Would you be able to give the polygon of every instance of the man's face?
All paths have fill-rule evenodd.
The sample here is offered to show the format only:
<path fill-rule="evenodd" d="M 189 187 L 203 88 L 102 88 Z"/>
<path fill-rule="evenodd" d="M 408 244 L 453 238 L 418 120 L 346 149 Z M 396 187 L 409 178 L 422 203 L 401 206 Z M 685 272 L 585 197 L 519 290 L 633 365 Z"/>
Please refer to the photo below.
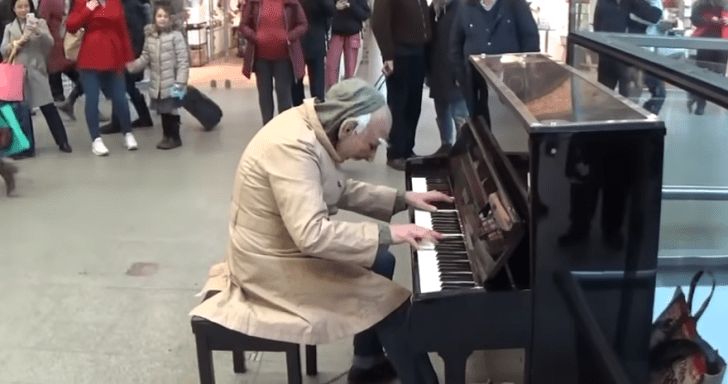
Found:
<path fill-rule="evenodd" d="M 348 159 L 373 161 L 380 145 L 385 144 L 391 127 L 391 115 L 387 107 L 384 107 L 373 113 L 369 124 L 365 130 L 359 133 L 353 133 L 341 139 L 337 145 L 337 151 L 345 160 Z"/>

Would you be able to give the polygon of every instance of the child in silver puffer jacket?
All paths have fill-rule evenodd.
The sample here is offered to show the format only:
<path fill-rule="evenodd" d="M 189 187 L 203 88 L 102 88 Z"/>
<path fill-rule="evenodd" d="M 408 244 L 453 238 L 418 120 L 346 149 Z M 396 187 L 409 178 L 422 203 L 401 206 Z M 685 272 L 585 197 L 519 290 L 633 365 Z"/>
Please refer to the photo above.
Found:
<path fill-rule="evenodd" d="M 142 71 L 147 67 L 151 69 L 149 94 L 151 99 L 150 108 L 155 109 L 162 115 L 163 139 L 156 147 L 160 149 L 173 149 L 182 145 L 180 134 L 180 118 L 178 110 L 182 105 L 189 74 L 189 55 L 187 45 L 183 35 L 170 19 L 170 8 L 162 2 L 155 4 L 153 16 L 153 23 L 145 28 L 146 37 L 143 52 L 139 58 L 127 66 L 129 72 L 134 73 Z"/>

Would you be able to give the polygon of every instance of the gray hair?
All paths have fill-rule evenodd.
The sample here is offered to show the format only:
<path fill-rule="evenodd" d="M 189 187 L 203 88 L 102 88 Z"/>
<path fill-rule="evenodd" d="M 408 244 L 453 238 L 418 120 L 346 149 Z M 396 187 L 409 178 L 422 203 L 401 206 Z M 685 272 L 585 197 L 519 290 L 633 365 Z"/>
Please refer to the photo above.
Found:
<path fill-rule="evenodd" d="M 383 95 L 366 82 L 357 78 L 350 78 L 333 85 L 326 95 L 326 101 L 318 102 L 314 105 L 315 110 L 328 136 L 334 144 L 338 141 L 338 132 L 341 125 L 346 119 L 372 113 L 386 105 L 386 101 Z"/>

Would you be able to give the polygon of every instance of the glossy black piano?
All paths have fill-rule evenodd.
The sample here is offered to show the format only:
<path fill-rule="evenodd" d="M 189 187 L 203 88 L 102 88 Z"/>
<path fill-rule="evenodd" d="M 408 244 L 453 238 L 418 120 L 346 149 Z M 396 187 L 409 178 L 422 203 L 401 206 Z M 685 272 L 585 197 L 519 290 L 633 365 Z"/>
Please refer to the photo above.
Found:
<path fill-rule="evenodd" d="M 491 112 L 473 117 L 460 128 L 457 142 L 448 156 L 409 159 L 406 169 L 406 188 L 415 191 L 439 190 L 455 197 L 454 205 L 441 205 L 436 213 L 410 211 L 410 221 L 445 233 L 445 241 L 412 252 L 413 298 L 411 329 L 418 350 L 440 353 L 446 364 L 446 384 L 465 383 L 465 362 L 472 351 L 513 348 L 525 349 L 524 383 L 611 383 L 611 376 L 587 342 L 564 292 L 561 275 L 581 281 L 589 311 L 632 382 L 647 383 L 647 338 L 652 315 L 660 213 L 664 124 L 655 116 L 577 72 L 541 54 L 513 54 L 470 58 L 475 77 L 479 109 Z M 498 139 L 516 134 L 524 136 L 522 146 L 504 151 Z M 515 117 L 509 120 L 499 117 L 505 114 Z"/>

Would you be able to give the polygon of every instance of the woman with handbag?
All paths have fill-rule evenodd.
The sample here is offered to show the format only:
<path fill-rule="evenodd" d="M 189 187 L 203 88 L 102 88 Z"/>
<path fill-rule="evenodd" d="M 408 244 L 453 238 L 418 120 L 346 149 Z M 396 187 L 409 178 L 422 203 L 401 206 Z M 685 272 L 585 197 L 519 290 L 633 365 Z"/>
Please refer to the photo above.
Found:
<path fill-rule="evenodd" d="M 243 74 L 250 79 L 251 72 L 255 72 L 263 125 L 267 124 L 274 116 L 273 88 L 275 79 L 275 91 L 277 100 L 278 114 L 290 108 L 293 103 L 291 91 L 294 81 L 300 81 L 304 75 L 304 58 L 300 40 L 308 29 L 308 23 L 303 9 L 298 0 L 249 0 L 245 3 L 239 29 L 248 41 L 244 56 Z"/>
<path fill-rule="evenodd" d="M 119 120 L 120 129 L 123 133 L 127 150 L 137 150 L 137 143 L 131 131 L 130 111 L 126 97 L 126 83 L 124 73 L 126 64 L 134 60 L 132 48 L 123 6 L 119 0 L 77 0 L 67 19 L 66 28 L 68 32 L 74 33 L 83 28 L 85 31 L 78 55 L 77 67 L 81 75 L 84 92 L 86 96 L 85 114 L 92 141 L 92 153 L 98 156 L 106 156 L 109 152 L 100 135 L 98 110 L 100 89 L 105 88 L 112 101 L 113 108 Z"/>
<path fill-rule="evenodd" d="M 16 17 L 14 21 L 6 26 L 0 50 L 2 56 L 8 58 L 8 62 L 22 64 L 25 68 L 25 76 L 23 83 L 24 100 L 29 110 L 39 107 L 44 116 L 56 143 L 62 152 L 70 153 L 72 150 L 69 144 L 64 124 L 54 104 L 49 84 L 48 75 L 46 64 L 48 55 L 53 45 L 53 39 L 44 20 L 35 18 L 35 10 L 32 1 L 26 0 L 11 0 L 11 5 Z M 16 158 L 32 157 L 35 153 L 35 145 L 33 137 L 32 121 L 29 117 L 29 127 L 28 138 L 31 144 L 28 150 L 14 156 Z"/>

